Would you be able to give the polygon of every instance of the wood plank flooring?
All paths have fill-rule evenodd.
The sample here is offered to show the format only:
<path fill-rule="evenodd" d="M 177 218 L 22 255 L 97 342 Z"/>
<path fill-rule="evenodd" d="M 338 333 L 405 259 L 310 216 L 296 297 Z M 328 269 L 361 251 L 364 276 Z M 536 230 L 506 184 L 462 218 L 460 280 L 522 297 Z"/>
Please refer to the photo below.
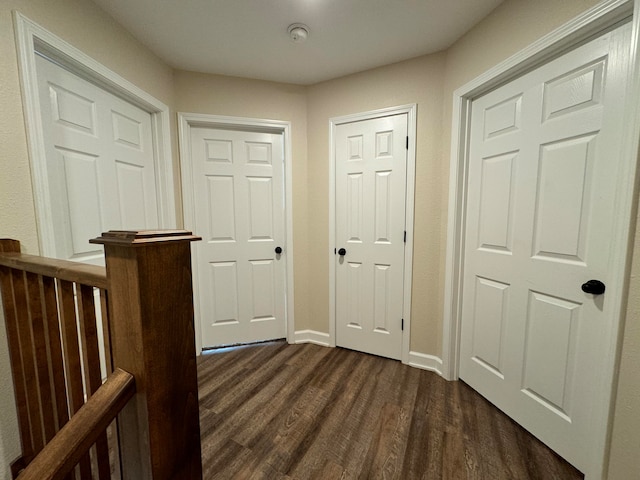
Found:
<path fill-rule="evenodd" d="M 436 374 L 407 366 L 395 361 L 338 348 L 327 348 L 310 344 L 290 345 L 283 342 L 263 344 L 207 353 L 198 358 L 199 388 L 204 479 L 401 479 L 456 480 L 467 479 L 490 480 L 513 479 L 570 480 L 583 478 L 581 474 L 490 404 L 463 382 L 447 382 Z"/>

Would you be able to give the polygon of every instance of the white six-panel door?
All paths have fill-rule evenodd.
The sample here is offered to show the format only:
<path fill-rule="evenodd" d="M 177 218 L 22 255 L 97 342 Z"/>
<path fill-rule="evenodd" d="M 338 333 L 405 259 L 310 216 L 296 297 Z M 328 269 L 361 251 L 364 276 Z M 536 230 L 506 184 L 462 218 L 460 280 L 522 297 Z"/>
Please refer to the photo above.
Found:
<path fill-rule="evenodd" d="M 151 117 L 149 113 L 113 95 L 36 54 L 36 63 L 43 130 L 47 162 L 48 185 L 54 222 L 56 257 L 78 261 L 103 264 L 103 252 L 87 241 L 110 229 L 158 229 L 158 205 L 156 191 Z"/>
<path fill-rule="evenodd" d="M 285 256 L 283 138 L 282 133 L 268 133 L 199 127 L 191 129 L 191 164 L 194 205 L 195 232 L 204 239 L 195 246 L 197 274 L 196 284 L 203 348 L 281 338 L 286 336 L 285 313 Z M 281 247 L 282 253 L 276 254 L 276 247 Z"/>
<path fill-rule="evenodd" d="M 156 193 L 152 124 L 150 114 L 70 72 L 40 55 L 36 55 L 36 67 L 46 159 L 47 182 L 53 222 L 55 258 L 104 265 L 103 249 L 88 243 L 106 230 L 132 229 L 157 229 L 159 221 L 159 211 Z M 107 373 L 105 358 L 99 292 L 95 289 L 101 369 L 104 377 Z"/>
<path fill-rule="evenodd" d="M 402 353 L 402 324 L 405 239 L 405 207 L 407 164 L 407 140 L 408 118 L 407 113 L 336 125 L 334 136 L 335 153 L 336 229 L 336 345 L 399 360 Z M 339 249 L 346 249 L 346 254 L 340 255 Z"/>
<path fill-rule="evenodd" d="M 607 290 L 602 296 L 583 292 L 581 286 L 593 278 L 607 284 L 610 277 L 610 235 L 616 224 L 616 186 L 618 181 L 629 28 L 624 26 L 549 63 L 474 101 L 472 105 L 460 365 L 460 377 L 578 468 L 587 471 L 594 456 L 593 403 L 602 372 L 601 363 L 609 344 L 612 303 L 607 301 Z"/>

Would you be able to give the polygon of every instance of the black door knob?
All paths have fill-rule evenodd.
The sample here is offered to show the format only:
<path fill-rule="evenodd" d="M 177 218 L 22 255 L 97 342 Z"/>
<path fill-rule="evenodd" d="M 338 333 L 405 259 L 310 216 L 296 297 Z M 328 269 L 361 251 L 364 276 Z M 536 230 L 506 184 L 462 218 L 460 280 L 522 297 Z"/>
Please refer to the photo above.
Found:
<path fill-rule="evenodd" d="M 338 250 L 338 254 L 341 256 L 347 255 L 346 254 L 346 250 L 345 248 L 341 248 Z"/>
<path fill-rule="evenodd" d="M 581 288 L 586 293 L 597 295 L 602 295 L 605 291 L 605 284 L 598 280 L 592 279 L 583 284 Z"/>
<path fill-rule="evenodd" d="M 275 249 L 275 253 L 277 254 L 281 254 L 283 250 L 280 246 L 277 246 Z"/>

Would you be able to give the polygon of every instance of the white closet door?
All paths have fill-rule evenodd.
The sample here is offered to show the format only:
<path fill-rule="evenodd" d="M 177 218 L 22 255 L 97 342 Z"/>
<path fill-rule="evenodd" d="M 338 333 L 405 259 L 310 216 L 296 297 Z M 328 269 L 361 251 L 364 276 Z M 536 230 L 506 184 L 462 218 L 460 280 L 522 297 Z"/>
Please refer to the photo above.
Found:
<path fill-rule="evenodd" d="M 460 377 L 582 471 L 588 470 L 595 455 L 593 407 L 603 373 L 601 361 L 610 345 L 612 306 L 606 294 L 586 293 L 581 287 L 591 279 L 607 284 L 611 278 L 611 232 L 616 226 L 616 190 L 620 173 L 620 150 L 630 28 L 626 26 L 595 40 L 472 102 L 472 114 L 465 251 Z"/>
<path fill-rule="evenodd" d="M 336 296 L 336 345 L 399 360 L 402 352 L 402 323 L 404 280 L 404 248 L 407 153 L 407 138 L 408 118 L 406 113 L 339 125 L 335 127 L 336 191 Z M 346 252 L 341 256 L 340 249 Z"/>
<path fill-rule="evenodd" d="M 113 95 L 37 54 L 36 61 L 50 198 L 50 205 L 54 222 L 56 257 L 85 262 L 103 264 L 102 249 L 88 243 L 89 239 L 97 237 L 104 231 L 114 229 L 157 229 L 159 220 L 155 178 L 151 115 L 141 109 Z"/>
<path fill-rule="evenodd" d="M 284 173 L 283 134 L 207 128 L 191 128 L 191 159 L 195 212 L 195 230 L 204 240 L 195 244 L 197 263 L 197 287 L 203 347 L 209 347 L 282 338 L 286 336 L 285 313 L 285 262 Z"/>

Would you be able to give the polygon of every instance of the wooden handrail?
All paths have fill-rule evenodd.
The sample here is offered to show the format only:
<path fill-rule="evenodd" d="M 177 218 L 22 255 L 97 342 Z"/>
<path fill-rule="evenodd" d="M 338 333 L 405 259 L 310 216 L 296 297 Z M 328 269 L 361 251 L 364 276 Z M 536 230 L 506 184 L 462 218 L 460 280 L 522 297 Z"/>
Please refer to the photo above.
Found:
<path fill-rule="evenodd" d="M 97 266 L 24 254 L 20 253 L 20 241 L 0 238 L 0 287 L 12 372 L 21 444 L 21 454 L 11 465 L 12 478 L 17 478 L 18 473 L 23 470 L 101 385 L 103 376 L 112 371 L 108 314 L 108 287 L 105 268 Z M 97 478 L 104 480 L 109 479 L 109 448 L 118 449 L 118 437 L 110 439 L 103 431 L 92 450 L 79 461 L 81 479 L 92 475 L 92 458 L 95 459 Z M 98 329 L 101 325 L 103 329 L 104 372 L 101 367 Z"/>
<path fill-rule="evenodd" d="M 190 243 L 200 239 L 184 229 L 167 231 L 111 231 L 90 242 L 104 244 L 106 268 L 66 261 L 21 254 L 19 241 L 0 238 L 0 287 L 11 360 L 22 447 L 21 455 L 11 466 L 12 477 L 21 479 L 109 479 L 114 464 L 125 478 L 140 480 L 202 480 L 202 475 Z M 98 314 L 102 319 L 105 360 L 105 369 L 101 369 L 99 355 Z M 105 427 L 118 415 L 117 434 L 108 436 Z M 100 377 L 106 372 L 116 371 L 103 386 Z M 122 374 L 135 380 L 135 388 L 126 386 Z"/>
<path fill-rule="evenodd" d="M 52 480 L 63 479 L 74 467 L 121 410 L 134 395 L 136 390 L 134 377 L 124 370 L 116 368 L 103 384 L 44 448 L 18 477 L 18 480 Z"/>
<path fill-rule="evenodd" d="M 106 271 L 105 267 L 43 257 L 20 253 L 4 253 L 0 252 L 0 266 L 4 266 L 36 274 L 60 279 L 66 281 L 107 289 L 107 284 Z"/>

